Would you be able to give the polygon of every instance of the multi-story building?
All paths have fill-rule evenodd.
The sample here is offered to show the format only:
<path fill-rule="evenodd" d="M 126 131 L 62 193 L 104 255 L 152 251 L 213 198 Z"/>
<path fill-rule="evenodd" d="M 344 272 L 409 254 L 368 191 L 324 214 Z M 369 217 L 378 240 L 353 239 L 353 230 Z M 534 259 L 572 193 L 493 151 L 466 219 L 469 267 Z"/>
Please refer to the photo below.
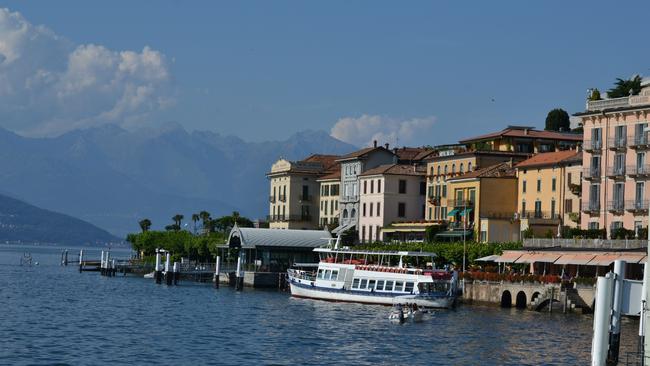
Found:
<path fill-rule="evenodd" d="M 506 162 L 483 168 L 448 179 L 449 194 L 453 199 L 448 205 L 452 210 L 447 214 L 450 220 L 450 227 L 454 229 L 438 235 L 445 236 L 452 236 L 459 240 L 464 235 L 468 240 L 476 231 L 480 242 L 493 242 L 514 241 L 519 239 L 519 229 L 517 223 L 513 220 L 517 207 L 517 177 L 511 162 Z"/>
<path fill-rule="evenodd" d="M 516 165 L 518 181 L 518 204 L 519 210 L 516 217 L 520 220 L 520 230 L 524 231 L 530 228 L 536 236 L 543 236 L 550 230 L 555 236 L 559 226 L 578 227 L 580 215 L 581 177 L 582 171 L 582 153 L 575 150 L 560 151 L 538 154 Z"/>
<path fill-rule="evenodd" d="M 384 164 L 397 163 L 397 156 L 388 149 L 388 145 L 384 146 L 378 146 L 375 140 L 373 146 L 356 151 L 342 157 L 336 161 L 340 163 L 341 179 L 340 183 L 339 212 L 339 226 L 332 231 L 335 235 L 350 229 L 358 228 L 359 210 L 359 175 L 368 170 Z"/>
<path fill-rule="evenodd" d="M 303 160 L 294 162 L 282 159 L 275 162 L 267 176 L 270 181 L 269 214 L 268 219 L 270 228 L 289 229 L 314 229 L 319 227 L 320 184 L 317 180 L 322 175 L 331 173 L 332 169 L 337 169 L 338 165 L 335 160 L 340 157 L 331 155 L 313 155 Z"/>
<path fill-rule="evenodd" d="M 586 111 L 574 115 L 581 118 L 584 131 L 583 156 L 582 210 L 581 227 L 585 229 L 606 229 L 609 235 L 613 229 L 624 227 L 631 230 L 640 227 L 646 227 L 648 220 L 648 179 L 650 179 L 650 160 L 647 156 L 650 150 L 650 140 L 646 131 L 650 117 L 650 86 L 646 83 L 640 94 L 627 97 L 592 101 L 587 102 Z"/>
<path fill-rule="evenodd" d="M 359 229 L 359 241 L 365 242 L 384 241 L 382 229 L 391 223 L 416 221 L 424 219 L 425 175 L 424 166 L 401 164 L 386 164 L 366 171 L 359 175 L 360 190 Z"/>
<path fill-rule="evenodd" d="M 337 169 L 332 173 L 322 176 L 317 180 L 320 185 L 320 215 L 319 223 L 320 227 L 326 227 L 330 228 L 337 227 L 339 222 L 339 208 L 340 186 L 340 181 L 341 173 L 340 169 Z"/>
<path fill-rule="evenodd" d="M 582 135 L 573 133 L 565 133 L 550 131 L 541 131 L 537 130 L 532 127 L 522 126 L 509 126 L 501 131 L 471 138 L 459 141 L 461 144 L 466 145 L 468 149 L 473 150 L 486 151 L 504 151 L 529 154 L 533 154 L 571 149 L 575 147 L 582 142 Z"/>

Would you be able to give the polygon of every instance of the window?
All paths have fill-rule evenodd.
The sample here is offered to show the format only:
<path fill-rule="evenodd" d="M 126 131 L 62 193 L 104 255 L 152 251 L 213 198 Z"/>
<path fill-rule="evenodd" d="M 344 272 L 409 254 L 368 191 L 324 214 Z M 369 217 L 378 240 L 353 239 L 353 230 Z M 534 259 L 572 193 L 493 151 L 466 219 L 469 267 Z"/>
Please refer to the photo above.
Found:
<path fill-rule="evenodd" d="M 369 280 L 368 283 L 368 289 L 370 290 L 374 290 L 375 286 L 375 282 L 377 281 L 374 280 Z"/>
<path fill-rule="evenodd" d="M 331 276 L 331 270 L 327 269 L 328 270 L 325 270 L 324 274 L 323 279 L 328 280 L 330 280 Z"/>
<path fill-rule="evenodd" d="M 370 183 L 370 192 L 371 194 L 374 193 L 374 180 L 371 180 Z"/>
<path fill-rule="evenodd" d="M 398 204 L 398 217 L 403 218 L 405 217 L 405 203 L 401 202 L 399 203 Z"/>
<path fill-rule="evenodd" d="M 373 204 L 371 201 L 369 208 L 369 216 L 372 217 L 373 215 Z"/>
<path fill-rule="evenodd" d="M 573 209 L 572 204 L 573 206 L 573 200 L 571 199 L 566 199 L 565 202 L 565 213 L 569 213 L 573 212 Z"/>
<path fill-rule="evenodd" d="M 599 228 L 599 223 L 597 222 L 589 222 L 588 225 L 588 229 L 593 230 L 595 230 Z"/>
<path fill-rule="evenodd" d="M 641 204 L 643 202 L 644 190 L 644 183 L 642 182 L 638 182 L 636 183 L 635 196 L 635 202 L 637 205 L 637 206 Z"/>
<path fill-rule="evenodd" d="M 383 291 L 384 287 L 384 280 L 377 280 L 376 286 L 376 290 L 381 291 Z"/>
<path fill-rule="evenodd" d="M 381 226 L 377 225 L 379 226 L 376 226 L 376 232 L 375 230 L 376 237 L 376 241 L 380 241 L 381 240 L 380 229 L 381 231 Z"/>
<path fill-rule="evenodd" d="M 526 193 L 526 190 L 527 184 L 526 180 L 523 180 L 522 185 L 522 192 L 525 193 Z"/>
<path fill-rule="evenodd" d="M 332 270 L 331 276 L 331 280 L 333 281 L 337 280 L 338 276 L 338 270 Z"/>
<path fill-rule="evenodd" d="M 535 203 L 535 217 L 538 218 L 542 218 L 541 207 L 541 201 L 537 200 Z"/>
<path fill-rule="evenodd" d="M 572 173 L 568 172 L 570 173 L 567 173 L 567 183 L 570 184 L 572 183 Z"/>
<path fill-rule="evenodd" d="M 381 180 L 377 180 L 377 193 L 381 193 Z"/>
<path fill-rule="evenodd" d="M 364 241 L 366 236 L 365 235 L 366 229 L 365 225 L 361 227 L 361 235 L 362 241 Z"/>
<path fill-rule="evenodd" d="M 455 174 L 456 170 L 456 166 L 454 162 L 452 165 L 451 171 L 452 175 Z"/>
<path fill-rule="evenodd" d="M 441 173 L 441 166 L 438 166 L 437 169 L 437 175 L 440 175 Z"/>
<path fill-rule="evenodd" d="M 554 178 L 556 177 L 552 178 L 552 191 L 555 192 L 556 190 L 556 178 Z"/>
<path fill-rule="evenodd" d="M 399 180 L 399 188 L 398 193 L 403 194 L 407 193 L 406 192 L 406 180 Z"/>
<path fill-rule="evenodd" d="M 359 288 L 362 289 L 366 289 L 367 287 L 367 279 L 361 279 Z"/>
<path fill-rule="evenodd" d="M 433 208 L 429 207 L 428 212 L 428 220 L 432 220 L 432 209 Z"/>
<path fill-rule="evenodd" d="M 381 202 L 377 202 L 376 211 L 376 216 L 381 216 Z"/>
<path fill-rule="evenodd" d="M 522 217 L 525 217 L 526 213 L 526 202 L 524 201 L 522 201 L 521 209 L 521 213 Z"/>
<path fill-rule="evenodd" d="M 334 201 L 333 200 L 334 204 L 335 210 L 338 210 L 338 200 Z"/>
<path fill-rule="evenodd" d="M 420 182 L 420 195 L 425 195 L 426 193 L 426 183 L 424 182 Z"/>
<path fill-rule="evenodd" d="M 366 203 L 363 203 L 362 208 L 362 216 L 365 217 L 366 215 Z"/>
<path fill-rule="evenodd" d="M 537 181 L 537 192 L 541 192 L 541 179 L 538 178 Z"/>
<path fill-rule="evenodd" d="M 363 193 L 366 194 L 367 194 L 367 181 L 364 181 L 363 186 Z"/>
<path fill-rule="evenodd" d="M 317 278 L 322 279 L 323 279 L 324 271 L 323 269 L 319 269 L 318 272 Z"/>
<path fill-rule="evenodd" d="M 446 184 L 444 185 L 442 185 L 442 197 L 447 197 L 447 188 Z"/>
<path fill-rule="evenodd" d="M 373 227 L 371 224 L 368 228 L 369 233 L 368 234 L 368 241 L 371 242 L 372 242 L 373 236 Z"/>
<path fill-rule="evenodd" d="M 556 218 L 555 213 L 556 203 L 555 199 L 552 199 L 551 202 L 551 218 Z"/>
<path fill-rule="evenodd" d="M 441 215 L 440 213 L 441 219 L 446 219 L 447 217 L 447 207 L 441 207 L 440 209 Z"/>
<path fill-rule="evenodd" d="M 447 175 L 448 173 L 448 167 L 446 164 L 444 167 L 444 174 Z"/>
<path fill-rule="evenodd" d="M 406 282 L 404 290 L 405 292 L 412 293 L 413 291 L 414 283 L 412 282 Z"/>
<path fill-rule="evenodd" d="M 384 289 L 386 291 L 392 291 L 393 289 L 393 281 L 386 281 Z"/>
<path fill-rule="evenodd" d="M 396 280 L 395 285 L 394 291 L 403 291 L 403 282 L 401 281 L 397 281 Z"/>
<path fill-rule="evenodd" d="M 359 288 L 359 280 L 360 279 L 356 278 L 353 281 L 352 288 L 356 289 Z"/>
<path fill-rule="evenodd" d="M 467 171 L 470 172 L 472 171 L 472 163 L 470 162 L 468 162 L 468 166 Z"/>
<path fill-rule="evenodd" d="M 459 169 L 459 173 L 462 174 L 464 173 L 464 165 L 465 164 L 461 163 Z"/>

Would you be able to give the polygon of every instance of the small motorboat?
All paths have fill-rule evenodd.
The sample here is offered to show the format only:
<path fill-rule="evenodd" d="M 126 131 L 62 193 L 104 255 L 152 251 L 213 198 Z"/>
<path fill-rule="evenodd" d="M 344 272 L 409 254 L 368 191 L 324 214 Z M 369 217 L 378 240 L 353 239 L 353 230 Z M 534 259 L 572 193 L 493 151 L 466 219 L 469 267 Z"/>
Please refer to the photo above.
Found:
<path fill-rule="evenodd" d="M 407 318 L 405 313 L 402 307 L 400 306 L 394 308 L 391 312 L 389 316 L 389 320 L 392 322 L 396 323 L 400 323 L 400 324 L 405 322 Z"/>
<path fill-rule="evenodd" d="M 410 304 L 404 305 L 400 304 L 396 304 L 391 312 L 388 319 L 392 322 L 396 322 L 403 323 L 407 321 L 415 322 L 422 322 L 423 320 L 425 311 L 422 310 L 417 307 L 417 304 Z"/>
<path fill-rule="evenodd" d="M 153 279 L 154 277 L 155 272 L 151 272 L 146 274 L 145 273 L 144 278 L 150 279 Z"/>

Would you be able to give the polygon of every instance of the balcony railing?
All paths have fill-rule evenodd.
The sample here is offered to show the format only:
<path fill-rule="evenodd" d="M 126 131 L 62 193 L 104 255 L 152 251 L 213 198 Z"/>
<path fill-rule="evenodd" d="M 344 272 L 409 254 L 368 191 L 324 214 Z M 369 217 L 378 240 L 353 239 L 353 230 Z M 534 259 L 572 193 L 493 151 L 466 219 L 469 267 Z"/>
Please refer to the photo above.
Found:
<path fill-rule="evenodd" d="M 286 221 L 286 215 L 267 215 L 267 221 L 272 222 L 281 222 Z"/>
<path fill-rule="evenodd" d="M 634 199 L 636 200 L 629 200 L 625 201 L 625 209 L 626 211 L 635 212 L 647 212 L 649 207 L 650 202 L 647 200 L 638 200 Z"/>
<path fill-rule="evenodd" d="M 587 152 L 596 153 L 600 153 L 600 152 L 602 148 L 602 140 L 585 140 L 583 145 L 583 149 Z"/>
<path fill-rule="evenodd" d="M 555 212 L 547 211 L 527 211 L 525 212 L 521 212 L 518 214 L 520 218 L 525 219 L 537 219 L 552 220 L 559 219 L 559 213 Z"/>
<path fill-rule="evenodd" d="M 303 202 L 311 202 L 312 200 L 312 195 L 300 195 L 299 198 L 300 201 Z"/>
<path fill-rule="evenodd" d="M 269 202 L 271 203 L 275 203 L 276 201 L 276 197 L 274 196 L 269 196 Z"/>
<path fill-rule="evenodd" d="M 618 137 L 610 138 L 608 141 L 608 149 L 613 150 L 624 150 L 627 146 L 627 137 L 625 136 L 620 136 Z"/>
<path fill-rule="evenodd" d="M 625 204 L 623 200 L 613 200 L 607 202 L 607 211 L 615 213 L 620 213 L 624 211 L 625 205 Z"/>
<path fill-rule="evenodd" d="M 600 213 L 600 202 L 596 201 L 597 202 L 583 202 L 582 204 L 581 211 L 587 213 L 593 214 L 597 214 Z"/>
<path fill-rule="evenodd" d="M 625 107 L 629 105 L 629 97 L 624 97 L 620 98 L 616 98 L 608 99 L 593 101 L 587 101 L 587 111 L 597 111 L 607 109 Z"/>
<path fill-rule="evenodd" d="M 645 134 L 640 135 L 636 135 L 632 138 L 628 138 L 629 146 L 630 148 L 637 149 L 643 149 L 648 148 L 649 143 L 647 134 L 643 133 Z"/>
<path fill-rule="evenodd" d="M 469 207 L 473 207 L 474 205 L 474 201 L 472 200 L 453 200 L 453 202 L 452 202 L 455 208 Z"/>
<path fill-rule="evenodd" d="M 630 165 L 632 166 L 627 166 L 626 170 L 628 175 L 632 177 L 645 177 L 650 175 L 650 165 Z"/>
<path fill-rule="evenodd" d="M 607 176 L 611 178 L 624 178 L 625 176 L 625 166 L 612 166 L 607 168 Z"/>
<path fill-rule="evenodd" d="M 507 219 L 511 220 L 517 217 L 516 213 L 512 212 L 490 211 L 481 214 L 479 218 L 498 219 Z"/>
<path fill-rule="evenodd" d="M 585 168 L 583 170 L 583 175 L 584 179 L 589 180 L 599 180 L 601 176 L 601 172 L 600 167 L 596 166 Z"/>
<path fill-rule="evenodd" d="M 270 222 L 281 222 L 292 221 L 296 222 L 305 221 L 311 221 L 312 217 L 311 215 L 268 215 L 266 219 Z"/>
<path fill-rule="evenodd" d="M 286 202 L 286 195 L 283 194 L 278 196 L 278 200 L 281 202 Z"/>

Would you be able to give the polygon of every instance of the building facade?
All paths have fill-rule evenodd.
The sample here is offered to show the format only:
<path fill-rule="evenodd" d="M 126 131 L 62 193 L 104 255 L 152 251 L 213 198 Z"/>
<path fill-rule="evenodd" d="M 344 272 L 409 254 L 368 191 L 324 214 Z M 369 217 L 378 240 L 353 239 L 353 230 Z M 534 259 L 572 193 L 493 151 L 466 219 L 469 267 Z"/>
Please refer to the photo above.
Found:
<path fill-rule="evenodd" d="M 520 221 L 520 230 L 524 231 L 530 228 L 535 236 L 545 235 L 549 230 L 557 236 L 558 226 L 578 227 L 580 218 L 582 159 L 582 153 L 575 150 L 566 150 L 554 152 L 538 154 L 516 165 L 518 181 L 518 209 L 517 217 Z"/>
<path fill-rule="evenodd" d="M 319 226 L 322 227 L 334 228 L 338 226 L 339 222 L 339 208 L 340 186 L 340 170 L 337 170 L 336 172 L 323 176 L 317 180 L 320 186 L 320 202 L 319 207 L 320 211 L 319 218 Z"/>
<path fill-rule="evenodd" d="M 609 236 L 611 231 L 621 227 L 631 230 L 640 227 L 648 227 L 648 180 L 650 176 L 650 161 L 648 155 L 650 144 L 647 129 L 650 118 L 650 86 L 645 85 L 640 94 L 622 98 L 588 101 L 586 111 L 575 114 L 581 118 L 584 131 L 584 142 L 582 194 L 583 198 L 581 224 L 582 229 L 606 229 Z"/>
<path fill-rule="evenodd" d="M 425 197 L 425 173 L 424 166 L 397 164 L 387 164 L 367 171 L 359 175 L 360 190 L 359 208 L 359 226 L 358 230 L 360 242 L 375 242 L 384 240 L 383 228 L 395 222 L 407 222 L 418 221 L 424 219 Z"/>
<path fill-rule="evenodd" d="M 325 155 L 313 155 L 303 160 L 294 162 L 283 159 L 278 160 L 272 165 L 271 170 L 267 175 L 270 182 L 269 209 L 268 219 L 270 228 L 277 229 L 315 229 L 319 227 L 320 183 L 316 180 L 331 169 L 337 169 L 335 160 L 339 156 Z"/>

